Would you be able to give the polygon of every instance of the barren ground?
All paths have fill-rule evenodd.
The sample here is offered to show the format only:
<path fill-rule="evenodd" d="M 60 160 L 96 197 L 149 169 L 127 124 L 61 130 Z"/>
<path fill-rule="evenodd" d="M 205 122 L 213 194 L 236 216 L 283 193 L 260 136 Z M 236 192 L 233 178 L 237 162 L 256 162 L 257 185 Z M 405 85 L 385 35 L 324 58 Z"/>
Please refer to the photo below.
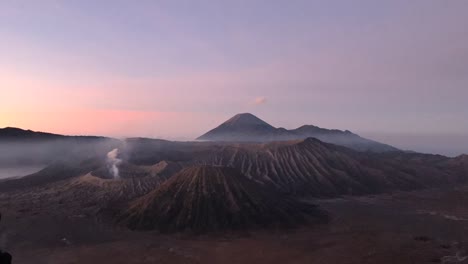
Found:
<path fill-rule="evenodd" d="M 139 232 L 129 231 L 97 217 L 94 204 L 87 203 L 60 201 L 61 194 L 50 190 L 35 189 L 31 191 L 11 194 L 0 194 L 0 209 L 4 218 L 1 224 L 0 245 L 14 255 L 14 264 L 29 263 L 191 263 L 354 263 L 467 263 L 468 213 L 468 187 L 460 187 L 360 197 L 346 197 L 338 199 L 314 201 L 330 213 L 332 219 L 330 224 L 305 227 L 293 230 L 266 230 L 240 234 L 195 236 L 180 234 L 164 235 L 153 232 Z"/>

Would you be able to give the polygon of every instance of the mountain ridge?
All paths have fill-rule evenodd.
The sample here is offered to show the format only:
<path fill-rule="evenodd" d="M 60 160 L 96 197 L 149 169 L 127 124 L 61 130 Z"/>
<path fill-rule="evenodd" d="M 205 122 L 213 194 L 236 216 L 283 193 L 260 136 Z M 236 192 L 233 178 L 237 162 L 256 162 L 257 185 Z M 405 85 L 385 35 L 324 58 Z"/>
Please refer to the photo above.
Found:
<path fill-rule="evenodd" d="M 397 152 L 374 153 L 368 152 L 360 152 L 341 146 L 323 142 L 315 138 L 308 138 L 288 141 L 268 142 L 165 142 L 146 140 L 128 141 L 126 145 L 129 152 L 130 162 L 142 165 L 150 165 L 165 160 L 177 162 L 183 166 L 204 165 L 223 166 L 236 168 L 246 177 L 265 186 L 269 186 L 291 195 L 322 197 L 336 197 L 342 195 L 366 195 L 398 190 L 414 190 L 423 188 L 462 183 L 467 180 L 466 168 L 468 161 L 462 158 L 458 160 L 438 155 Z"/>
<path fill-rule="evenodd" d="M 44 140 L 67 139 L 111 139 L 108 137 L 97 136 L 81 135 L 65 135 L 47 132 L 37 131 L 32 130 L 28 129 L 24 129 L 15 127 L 5 127 L 0 129 L 0 141 L 5 140 Z"/>
<path fill-rule="evenodd" d="M 247 142 L 258 142 L 281 141 L 304 139 L 309 137 L 313 137 L 328 143 L 344 146 L 358 151 L 383 152 L 398 151 L 400 150 L 392 146 L 368 139 L 362 137 L 347 130 L 329 129 L 323 128 L 313 125 L 303 125 L 295 129 L 289 130 L 281 127 L 277 128 L 272 126 L 266 122 L 252 114 L 248 113 L 242 113 L 234 116 L 213 129 L 212 129 L 195 140 L 212 141 Z"/>

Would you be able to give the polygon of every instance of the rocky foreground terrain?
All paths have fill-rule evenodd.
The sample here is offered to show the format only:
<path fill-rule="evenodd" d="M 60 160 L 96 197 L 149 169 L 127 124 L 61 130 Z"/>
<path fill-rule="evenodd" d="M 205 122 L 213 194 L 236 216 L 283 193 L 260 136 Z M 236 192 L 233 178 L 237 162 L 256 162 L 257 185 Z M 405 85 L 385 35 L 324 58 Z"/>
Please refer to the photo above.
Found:
<path fill-rule="evenodd" d="M 81 194 L 66 195 L 59 189 L 61 185 L 57 183 L 48 187 L 0 195 L 0 208 L 5 216 L 1 225 L 1 246 L 14 256 L 14 263 L 232 263 L 347 263 L 351 264 L 372 263 L 467 263 L 468 211 L 466 205 L 468 201 L 468 191 L 467 187 L 436 189 L 408 192 L 398 192 L 374 196 L 346 197 L 310 201 L 327 211 L 330 217 L 330 223 L 309 225 L 294 229 L 261 229 L 248 232 L 228 232 L 204 235 L 176 234 L 162 234 L 157 231 L 131 231 L 100 217 L 99 202 L 83 198 Z M 96 184 L 93 192 L 108 188 Z"/>

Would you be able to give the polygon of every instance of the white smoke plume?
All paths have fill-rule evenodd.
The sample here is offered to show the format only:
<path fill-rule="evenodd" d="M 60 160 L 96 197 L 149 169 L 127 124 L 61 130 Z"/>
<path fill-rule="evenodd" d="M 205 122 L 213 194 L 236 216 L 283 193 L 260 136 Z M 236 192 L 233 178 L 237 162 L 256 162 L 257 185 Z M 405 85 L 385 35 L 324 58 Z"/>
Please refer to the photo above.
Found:
<path fill-rule="evenodd" d="M 120 178 L 119 173 L 118 165 L 123 161 L 117 157 L 119 153 L 119 151 L 117 148 L 107 153 L 107 160 L 109 171 L 115 179 L 116 179 Z"/>

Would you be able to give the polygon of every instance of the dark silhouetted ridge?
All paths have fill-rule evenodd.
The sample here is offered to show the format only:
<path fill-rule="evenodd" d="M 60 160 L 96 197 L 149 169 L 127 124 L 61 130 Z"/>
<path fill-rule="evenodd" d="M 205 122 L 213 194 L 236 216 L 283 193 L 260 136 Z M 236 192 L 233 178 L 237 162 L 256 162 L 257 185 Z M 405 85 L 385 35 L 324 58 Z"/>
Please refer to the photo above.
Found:
<path fill-rule="evenodd" d="M 28 130 L 12 127 L 6 127 L 0 129 L 0 141 L 37 141 L 58 140 L 63 139 L 68 140 L 72 139 L 73 140 L 96 140 L 109 139 L 105 137 L 93 136 L 69 136 L 51 133 Z"/>
<path fill-rule="evenodd" d="M 25 130 L 18 128 L 11 127 L 8 127 L 0 129 L 0 140 L 12 140 L 19 139 L 23 140 L 28 139 L 59 139 L 64 137 L 64 136 L 56 134 L 42 132 L 38 132 L 30 130 Z"/>

